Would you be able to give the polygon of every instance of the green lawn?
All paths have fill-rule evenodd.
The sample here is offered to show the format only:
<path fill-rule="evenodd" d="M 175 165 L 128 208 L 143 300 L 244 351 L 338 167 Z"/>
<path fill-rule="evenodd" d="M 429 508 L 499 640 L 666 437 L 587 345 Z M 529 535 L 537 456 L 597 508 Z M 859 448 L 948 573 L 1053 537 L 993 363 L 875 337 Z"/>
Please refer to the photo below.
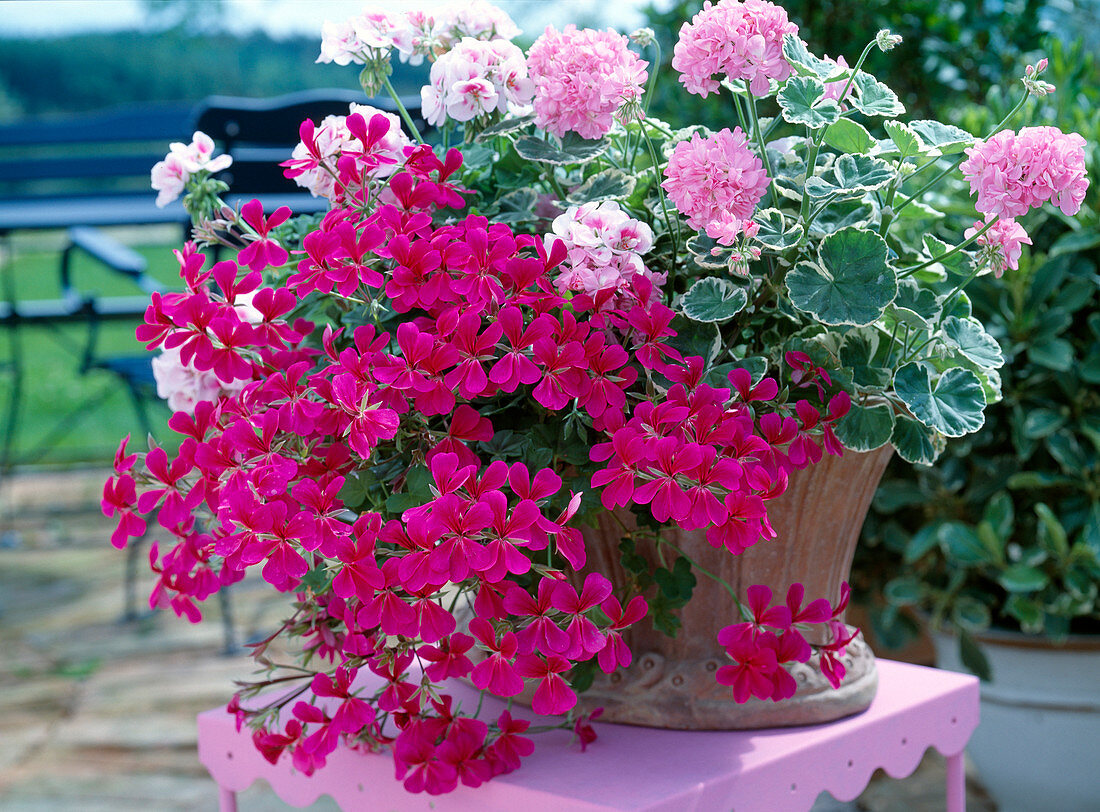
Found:
<path fill-rule="evenodd" d="M 110 373 L 99 371 L 80 374 L 80 361 L 89 331 L 82 325 L 65 325 L 58 328 L 43 327 L 21 328 L 18 332 L 26 370 L 14 451 L 16 460 L 45 464 L 110 461 L 120 438 L 129 433 L 143 446 L 140 424 L 124 386 Z M 13 255 L 5 256 L 3 272 L 12 274 L 18 301 L 58 298 L 59 253 L 17 247 Z M 79 291 L 107 296 L 132 296 L 141 294 L 126 278 L 111 273 L 86 256 L 78 256 L 73 262 L 73 279 Z M 140 355 L 146 351 L 134 338 L 135 323 L 110 323 L 101 325 L 96 348 L 99 356 Z M 148 259 L 151 274 L 168 285 L 179 286 L 178 266 L 168 245 L 135 247 Z M 0 419 L 5 419 L 12 391 L 12 379 L 6 363 L 11 357 L 11 334 L 0 335 Z M 170 411 L 158 402 L 149 411 L 158 439 L 169 445 L 170 431 L 165 424 Z M 77 421 L 64 436 L 50 440 L 53 431 L 72 418 Z M 89 406 L 90 400 L 104 398 L 94 409 Z"/>

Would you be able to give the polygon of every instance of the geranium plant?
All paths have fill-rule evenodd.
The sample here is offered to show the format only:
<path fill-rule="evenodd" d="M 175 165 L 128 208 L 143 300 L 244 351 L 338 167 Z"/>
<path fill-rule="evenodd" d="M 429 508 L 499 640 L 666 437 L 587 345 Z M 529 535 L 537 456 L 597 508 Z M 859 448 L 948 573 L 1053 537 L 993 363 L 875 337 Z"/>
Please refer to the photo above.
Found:
<path fill-rule="evenodd" d="M 587 681 L 632 661 L 621 632 L 647 615 L 672 634 L 697 577 L 714 577 L 657 533 L 662 565 L 619 595 L 602 575 L 577 576 L 587 557 L 580 525 L 597 511 L 628 509 L 650 525 L 697 529 L 732 555 L 772 536 L 766 503 L 784 491 L 789 473 L 832 454 L 893 444 L 907 460 L 931 462 L 942 439 L 977 429 L 987 400 L 996 397 L 1000 351 L 972 314 L 962 286 L 979 273 L 1012 265 L 1021 234 L 1009 218 L 1048 199 L 1072 213 L 1086 185 L 1077 137 L 1050 132 L 998 130 L 987 142 L 939 121 L 896 122 L 903 109 L 891 90 L 860 69 L 870 49 L 897 43 L 885 31 L 849 66 L 811 55 L 780 6 L 750 0 L 709 5 L 681 30 L 674 64 L 688 93 L 729 92 L 732 127 L 715 133 L 646 116 L 647 49 L 657 48 L 652 34 L 549 28 L 525 54 L 509 40 L 517 30 L 504 13 L 483 3 L 408 15 L 373 10 L 325 29 L 320 60 L 357 65 L 367 93 L 390 90 L 401 118 L 367 106 L 303 127 L 285 174 L 333 204 L 323 219 L 301 220 L 252 202 L 237 212 L 222 205 L 209 157 L 153 179 L 164 197 L 186 184 L 198 240 L 238 248 L 238 257 L 211 266 L 193 243 L 177 253 L 186 290 L 154 297 L 138 338 L 197 373 L 214 373 L 223 390 L 169 420 L 184 439 L 175 460 L 155 446 L 140 457 L 121 448 L 103 505 L 121 518 L 116 544 L 143 533 L 150 513 L 176 543 L 150 552 L 159 582 L 152 599 L 196 620 L 199 602 L 251 569 L 291 598 L 292 616 L 253 653 L 270 674 L 245 689 L 231 706 L 272 761 L 286 751 L 308 773 L 340 744 L 391 749 L 406 788 L 438 793 L 513 769 L 531 748 L 525 721 L 453 707 L 444 680 L 462 676 L 486 693 L 509 698 L 533 687 L 532 709 L 590 736 L 583 720 L 568 717 Z M 789 698 L 797 686 L 782 664 L 808 660 L 815 648 L 835 685 L 844 676 L 839 657 L 852 636 L 838 618 L 844 609 L 795 586 L 774 605 L 767 584 L 730 601 L 730 623 L 719 638 L 732 660 L 715 672 L 735 700 Z M 923 236 L 937 215 L 920 197 L 964 160 L 985 219 L 961 242 Z M 393 54 L 433 62 L 421 110 L 435 131 L 426 145 L 387 79 Z M 267 652 L 275 637 L 295 638 L 303 656 L 283 670 Z M 303 688 L 256 705 L 252 693 L 295 680 Z M 384 687 L 363 694 L 355 679 L 372 670 Z M 1047 90 L 1030 69 L 1024 95 Z"/>

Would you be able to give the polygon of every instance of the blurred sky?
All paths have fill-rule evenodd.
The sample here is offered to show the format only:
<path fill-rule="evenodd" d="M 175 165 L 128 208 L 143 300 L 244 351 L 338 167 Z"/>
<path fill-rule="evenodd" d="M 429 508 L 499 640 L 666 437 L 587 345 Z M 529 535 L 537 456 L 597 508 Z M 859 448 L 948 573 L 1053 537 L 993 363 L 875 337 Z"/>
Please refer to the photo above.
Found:
<path fill-rule="evenodd" d="M 147 24 L 149 3 L 132 0 L 0 0 L 0 36 L 42 36 L 143 27 Z M 361 11 L 367 3 L 362 0 L 224 0 L 220 21 L 211 28 L 239 32 L 261 29 L 274 36 L 318 35 L 323 20 L 343 20 Z M 528 34 L 538 34 L 548 23 L 560 27 L 568 22 L 609 26 L 628 31 L 643 24 L 642 8 L 647 0 L 610 0 L 600 3 L 589 0 L 496 0 L 495 4 L 505 9 Z M 376 4 L 388 9 L 427 8 L 446 4 L 441 0 L 387 0 Z M 203 0 L 189 0 L 193 6 L 216 8 Z"/>

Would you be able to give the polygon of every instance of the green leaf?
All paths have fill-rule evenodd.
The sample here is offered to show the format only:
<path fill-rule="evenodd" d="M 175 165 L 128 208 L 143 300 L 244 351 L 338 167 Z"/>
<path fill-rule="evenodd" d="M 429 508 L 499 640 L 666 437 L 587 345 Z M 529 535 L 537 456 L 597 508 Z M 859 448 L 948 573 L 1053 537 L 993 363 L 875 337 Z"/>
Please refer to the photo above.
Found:
<path fill-rule="evenodd" d="M 949 273 L 959 276 L 969 276 L 972 269 L 973 254 L 965 250 L 959 251 L 943 259 L 953 248 L 931 234 L 926 234 L 923 241 L 930 258 L 937 260 L 937 264 Z"/>
<path fill-rule="evenodd" d="M 699 279 L 682 297 L 681 306 L 683 314 L 694 321 L 709 323 L 719 323 L 727 321 L 735 316 L 746 306 L 748 298 L 745 289 L 734 286 L 730 281 L 712 277 Z"/>
<path fill-rule="evenodd" d="M 755 239 L 766 246 L 775 250 L 781 251 L 794 246 L 801 240 L 803 233 L 802 226 L 793 223 L 788 224 L 782 213 L 774 208 L 768 208 L 757 212 L 752 219 L 760 227 Z"/>
<path fill-rule="evenodd" d="M 902 459 L 911 464 L 931 465 L 938 455 L 934 441 L 933 430 L 916 420 L 905 415 L 897 415 L 890 441 Z"/>
<path fill-rule="evenodd" d="M 1062 524 L 1047 505 L 1039 502 L 1035 507 L 1035 511 L 1040 520 L 1038 528 L 1038 539 L 1040 546 L 1060 560 L 1065 558 L 1069 553 L 1069 546 L 1066 532 Z"/>
<path fill-rule="evenodd" d="M 939 526 L 933 523 L 925 525 L 918 530 L 909 540 L 905 548 L 903 557 L 904 563 L 911 564 L 917 561 L 940 544 L 939 531 Z"/>
<path fill-rule="evenodd" d="M 534 122 L 534 113 L 525 116 L 510 118 L 506 118 L 494 124 L 487 127 L 477 134 L 474 140 L 478 143 L 483 143 L 497 137 L 507 135 L 518 131 L 525 128 Z"/>
<path fill-rule="evenodd" d="M 912 311 L 926 321 L 931 321 L 939 316 L 941 309 L 939 301 L 932 291 L 919 285 L 912 277 L 899 280 L 899 286 L 898 295 L 894 303 L 898 307 Z"/>
<path fill-rule="evenodd" d="M 732 252 L 732 248 L 719 245 L 717 241 L 704 233 L 699 233 L 690 237 L 686 243 L 686 247 L 692 255 L 692 259 L 698 267 L 708 270 L 728 269 L 729 256 Z"/>
<path fill-rule="evenodd" d="M 856 75 L 853 84 L 857 94 L 849 98 L 851 105 L 862 114 L 870 116 L 883 116 L 889 118 L 893 118 L 905 112 L 905 108 L 892 90 L 869 74 L 859 70 Z"/>
<path fill-rule="evenodd" d="M 834 195 L 841 197 L 860 197 L 869 192 L 886 186 L 894 177 L 894 169 L 886 162 L 870 155 L 840 155 L 831 168 L 825 175 L 809 178 L 806 183 L 806 191 L 812 198 L 819 199 Z"/>
<path fill-rule="evenodd" d="M 829 62 L 816 56 L 809 51 L 806 44 L 795 34 L 787 34 L 784 39 L 783 48 L 784 56 L 790 64 L 796 74 L 803 76 L 813 76 L 823 81 L 843 75 L 846 70 L 833 63 Z"/>
<path fill-rule="evenodd" d="M 934 120 L 917 120 L 909 122 L 908 126 L 919 136 L 928 147 L 934 148 L 944 155 L 956 154 L 973 145 L 976 140 L 974 136 L 957 126 L 945 124 Z"/>
<path fill-rule="evenodd" d="M 1009 596 L 1005 603 L 1005 609 L 1006 613 L 1017 619 L 1025 632 L 1035 633 L 1041 630 L 1043 625 L 1043 612 L 1040 604 L 1034 600 L 1017 593 Z"/>
<path fill-rule="evenodd" d="M 988 628 L 991 621 L 991 614 L 988 606 L 976 598 L 965 595 L 958 596 L 952 609 L 952 620 L 961 630 L 982 631 Z"/>
<path fill-rule="evenodd" d="M 867 407 L 853 403 L 848 412 L 836 425 L 835 429 L 838 439 L 846 448 L 859 452 L 870 451 L 881 447 L 889 442 L 894 428 L 894 412 L 888 404 L 882 403 Z"/>
<path fill-rule="evenodd" d="M 964 320 L 950 315 L 944 320 L 943 330 L 948 342 L 967 358 L 984 368 L 998 368 L 1003 366 L 1005 362 L 1000 346 L 996 340 L 986 332 L 981 322 L 973 318 Z"/>
<path fill-rule="evenodd" d="M 985 521 L 989 522 L 1001 540 L 1006 540 L 1011 537 L 1014 527 L 1014 505 L 1011 497 L 1006 491 L 999 491 L 991 497 L 986 506 L 983 517 Z"/>
<path fill-rule="evenodd" d="M 1025 417 L 1023 425 L 1023 435 L 1031 439 L 1042 439 L 1054 433 L 1065 425 L 1067 417 L 1059 411 L 1052 409 L 1037 407 L 1030 410 Z"/>
<path fill-rule="evenodd" d="M 903 160 L 910 156 L 916 155 L 926 150 L 924 143 L 920 137 L 904 123 L 893 121 L 886 121 L 883 126 L 898 149 L 900 159 Z"/>
<path fill-rule="evenodd" d="M 895 606 L 911 606 L 920 603 L 923 596 L 923 587 L 919 580 L 911 576 L 902 576 L 888 581 L 883 588 L 883 595 L 889 603 Z"/>
<path fill-rule="evenodd" d="M 1060 372 L 1068 372 L 1073 366 L 1073 347 L 1066 339 L 1052 338 L 1040 343 L 1033 344 L 1028 349 L 1028 355 L 1031 362 L 1043 367 Z"/>
<path fill-rule="evenodd" d="M 824 139 L 825 143 L 841 152 L 863 154 L 870 152 L 876 142 L 865 127 L 849 118 L 840 118 L 826 129 Z"/>
<path fill-rule="evenodd" d="M 492 459 L 520 458 L 525 452 L 529 443 L 526 438 L 508 429 L 503 429 L 495 432 L 493 438 L 488 441 L 482 441 L 478 443 L 480 449 Z"/>
<path fill-rule="evenodd" d="M 1049 584 L 1049 577 L 1039 569 L 1019 563 L 1009 567 L 999 575 L 998 582 L 1006 591 L 1014 593 L 1027 593 L 1041 590 Z"/>
<path fill-rule="evenodd" d="M 787 275 L 786 282 L 792 303 L 799 309 L 830 325 L 869 325 L 878 319 L 897 294 L 896 274 L 886 261 L 888 250 L 885 241 L 875 233 L 860 228 L 846 228 L 829 235 L 822 242 L 818 251 L 818 262 L 801 262 Z"/>
<path fill-rule="evenodd" d="M 894 377 L 894 387 L 898 396 L 918 420 L 948 437 L 960 437 L 978 430 L 984 423 L 984 410 L 986 402 L 981 383 L 976 374 L 969 370 L 960 368 L 949 369 L 942 375 L 933 388 L 928 367 L 918 363 L 908 363 L 897 370 Z"/>
<path fill-rule="evenodd" d="M 959 651 L 960 659 L 963 665 L 983 681 L 991 681 L 993 677 L 991 666 L 984 653 L 973 638 L 965 628 L 959 628 Z"/>
<path fill-rule="evenodd" d="M 633 191 L 637 182 L 636 178 L 621 170 L 612 168 L 601 171 L 589 178 L 567 196 L 566 202 L 572 205 L 580 206 L 585 203 L 622 199 L 628 197 Z"/>
<path fill-rule="evenodd" d="M 1084 252 L 1100 245 L 1100 227 L 1092 226 L 1064 234 L 1055 241 L 1049 252 L 1048 257 L 1053 258 L 1063 254 L 1075 254 Z"/>
<path fill-rule="evenodd" d="M 840 118 L 840 109 L 836 101 L 824 98 L 825 90 L 824 84 L 816 77 L 802 76 L 790 76 L 778 94 L 777 99 L 782 111 L 783 118 L 790 123 L 806 125 L 812 129 L 817 129 L 832 124 Z"/>
<path fill-rule="evenodd" d="M 954 562 L 965 566 L 989 563 L 990 557 L 989 552 L 976 533 L 971 527 L 960 522 L 944 522 L 939 528 L 938 535 L 945 554 Z"/>
<path fill-rule="evenodd" d="M 558 166 L 586 163 L 599 157 L 609 148 L 608 139 L 592 140 L 569 138 L 569 133 L 560 147 L 549 141 L 533 136 L 527 135 L 517 138 L 515 142 L 516 152 L 524 159 Z"/>

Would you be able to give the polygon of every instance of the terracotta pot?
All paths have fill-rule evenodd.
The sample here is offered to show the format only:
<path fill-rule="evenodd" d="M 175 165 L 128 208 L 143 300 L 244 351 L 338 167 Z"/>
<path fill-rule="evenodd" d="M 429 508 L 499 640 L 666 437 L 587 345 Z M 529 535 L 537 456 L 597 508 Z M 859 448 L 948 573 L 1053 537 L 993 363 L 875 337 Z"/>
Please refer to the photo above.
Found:
<path fill-rule="evenodd" d="M 676 729 L 737 729 L 798 725 L 829 721 L 865 710 L 878 688 L 873 656 L 861 637 L 852 642 L 843 661 L 849 673 L 838 691 L 831 688 L 813 661 L 790 669 L 801 687 L 795 697 L 778 703 L 753 699 L 743 704 L 734 703 L 729 689 L 715 682 L 715 671 L 729 660 L 716 638 L 721 627 L 740 621 L 723 586 L 697 572 L 698 582 L 690 602 L 678 614 L 683 624 L 675 639 L 656 631 L 647 619 L 623 635 L 635 656 L 631 666 L 607 676 L 600 673 L 591 689 L 581 695 L 582 709 L 604 708 L 603 721 Z M 791 583 L 804 583 L 807 600 L 823 597 L 835 602 L 850 571 L 854 551 L 868 507 L 891 454 L 890 446 L 868 453 L 849 452 L 839 458 L 827 454 L 819 464 L 793 474 L 787 492 L 768 503 L 769 518 L 778 535 L 774 541 L 760 542 L 737 557 L 709 545 L 703 531 L 666 530 L 664 535 L 704 568 L 726 580 L 742 597 L 752 584 L 767 584 L 780 601 Z M 614 516 L 604 515 L 598 528 L 584 528 L 589 560 L 584 573 L 596 571 L 608 577 L 621 595 L 629 579 L 618 558 L 622 527 Z M 655 561 L 653 545 L 639 544 L 639 552 Z M 634 516 L 622 512 L 618 517 L 630 526 Z"/>

